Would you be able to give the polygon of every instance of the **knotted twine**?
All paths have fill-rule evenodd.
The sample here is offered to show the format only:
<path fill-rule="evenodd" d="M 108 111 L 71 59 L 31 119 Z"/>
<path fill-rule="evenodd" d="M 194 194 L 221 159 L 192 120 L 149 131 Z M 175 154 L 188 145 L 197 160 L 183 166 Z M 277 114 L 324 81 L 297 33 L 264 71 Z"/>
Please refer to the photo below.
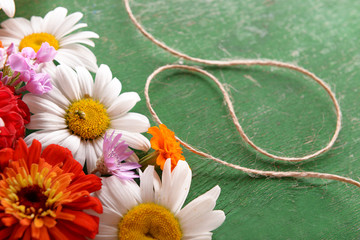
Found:
<path fill-rule="evenodd" d="M 268 157 L 278 160 L 290 162 L 298 162 L 314 158 L 328 151 L 334 144 L 339 134 L 341 127 L 341 112 L 340 107 L 336 99 L 335 95 L 327 84 L 313 73 L 301 67 L 292 64 L 274 60 L 260 59 L 253 59 L 231 60 L 228 61 L 203 59 L 190 56 L 173 49 L 162 42 L 158 40 L 145 30 L 137 20 L 133 14 L 129 4 L 129 0 L 124 0 L 126 10 L 131 20 L 139 31 L 147 38 L 156 45 L 175 56 L 190 61 L 210 66 L 216 66 L 220 67 L 231 66 L 271 66 L 293 70 L 298 72 L 311 78 L 324 89 L 331 99 L 335 108 L 337 121 L 335 131 L 331 139 L 325 147 L 311 154 L 300 157 L 287 157 L 274 155 L 261 148 L 251 141 L 243 130 L 235 113 L 230 97 L 221 83 L 217 78 L 208 72 L 197 67 L 182 65 L 165 65 L 155 70 L 147 79 L 144 91 L 147 106 L 154 119 L 158 124 L 163 124 L 151 105 L 149 94 L 149 87 L 151 82 L 156 75 L 168 69 L 184 69 L 202 74 L 214 81 L 221 91 L 232 120 L 239 134 L 245 142 L 258 152 Z M 250 174 L 262 175 L 262 176 L 282 178 L 283 177 L 306 178 L 316 178 L 334 180 L 348 183 L 360 187 L 360 182 L 353 180 L 353 179 L 333 174 L 315 172 L 277 171 L 266 171 L 243 167 L 239 165 L 229 163 L 197 149 L 176 136 L 177 140 L 186 148 L 192 152 L 203 157 L 207 158 L 224 165 L 244 172 Z"/>

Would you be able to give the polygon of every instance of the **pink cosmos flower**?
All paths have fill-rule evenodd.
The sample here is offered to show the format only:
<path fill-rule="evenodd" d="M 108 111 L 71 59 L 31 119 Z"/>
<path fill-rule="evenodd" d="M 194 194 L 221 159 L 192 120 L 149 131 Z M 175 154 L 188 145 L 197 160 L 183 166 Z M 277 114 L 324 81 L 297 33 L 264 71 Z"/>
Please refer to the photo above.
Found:
<path fill-rule="evenodd" d="M 128 180 L 139 177 L 133 170 L 142 166 L 138 163 L 132 162 L 124 162 L 131 156 L 133 152 L 128 150 L 128 145 L 124 141 L 120 141 L 122 135 L 120 134 L 116 135 L 113 139 L 114 132 L 109 136 L 107 136 L 107 131 L 104 136 L 103 149 L 103 157 L 105 165 L 108 169 L 110 173 L 116 176 L 122 180 Z"/>

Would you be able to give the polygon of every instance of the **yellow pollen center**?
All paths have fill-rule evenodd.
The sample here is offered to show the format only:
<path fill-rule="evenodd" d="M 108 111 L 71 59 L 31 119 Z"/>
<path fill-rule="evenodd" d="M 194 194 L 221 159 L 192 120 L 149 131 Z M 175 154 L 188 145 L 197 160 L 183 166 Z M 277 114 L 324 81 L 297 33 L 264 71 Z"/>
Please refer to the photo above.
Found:
<path fill-rule="evenodd" d="M 98 101 L 96 101 L 91 98 L 86 98 L 76 101 L 71 104 L 66 112 L 65 119 L 69 129 L 73 134 L 77 135 L 86 140 L 93 139 L 103 135 L 108 128 L 110 124 L 110 119 L 104 106 Z"/>
<path fill-rule="evenodd" d="M 57 39 L 53 35 L 46 33 L 34 33 L 24 37 L 21 41 L 19 47 L 19 51 L 26 47 L 30 47 L 34 49 L 35 52 L 37 52 L 40 48 L 43 42 L 48 42 L 50 46 L 53 46 L 57 51 L 59 48 L 59 43 Z"/>
<path fill-rule="evenodd" d="M 144 203 L 135 207 L 125 214 L 125 215 L 119 223 L 119 240 L 150 240 L 154 239 L 159 240 L 180 240 L 182 235 L 179 222 L 171 212 L 164 207 L 153 203 Z"/>

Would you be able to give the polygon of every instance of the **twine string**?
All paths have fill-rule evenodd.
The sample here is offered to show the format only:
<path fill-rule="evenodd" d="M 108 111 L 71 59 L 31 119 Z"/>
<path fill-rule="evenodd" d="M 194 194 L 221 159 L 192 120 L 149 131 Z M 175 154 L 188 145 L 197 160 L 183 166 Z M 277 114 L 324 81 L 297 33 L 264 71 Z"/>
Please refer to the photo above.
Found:
<path fill-rule="evenodd" d="M 186 148 L 192 152 L 203 157 L 207 158 L 224 165 L 244 172 L 249 174 L 253 174 L 271 177 L 283 178 L 284 177 L 307 178 L 318 178 L 323 179 L 334 180 L 348 183 L 360 187 L 360 182 L 356 181 L 352 179 L 333 174 L 313 172 L 298 172 L 292 171 L 288 172 L 272 171 L 266 171 L 248 168 L 240 166 L 241 165 L 232 164 L 201 151 L 195 148 L 178 137 L 176 136 L 177 140 Z M 162 122 L 156 113 L 152 106 L 150 101 L 149 90 L 150 85 L 155 76 L 164 71 L 170 69 L 183 69 L 203 74 L 208 77 L 215 82 L 220 89 L 224 97 L 227 106 L 233 121 L 236 126 L 238 131 L 242 131 L 240 134 L 246 135 L 243 131 L 238 121 L 234 111 L 233 106 L 228 94 L 222 85 L 217 78 L 208 72 L 204 70 L 200 69 L 196 67 L 184 65 L 166 65 L 157 69 L 147 78 L 145 86 L 144 94 L 146 99 L 146 103 L 149 110 L 154 119 L 158 124 L 162 124 Z"/>
<path fill-rule="evenodd" d="M 256 60 L 258 59 L 221 61 L 201 59 L 192 57 L 175 50 L 156 39 L 140 25 L 134 16 L 129 5 L 129 0 L 124 0 L 125 2 L 126 9 L 132 21 L 142 34 L 158 46 L 174 55 L 187 60 L 213 66 L 230 66 L 243 65 L 250 66 L 254 65 L 263 66 L 273 66 L 293 70 L 301 73 L 311 78 L 323 88 L 330 97 L 335 107 L 337 121 L 335 131 L 327 145 L 323 148 L 311 154 L 301 157 L 290 157 L 278 156 L 270 153 L 253 143 L 245 133 L 240 125 L 235 113 L 233 106 L 227 93 L 221 83 L 212 75 L 205 71 L 201 71 L 201 73 L 209 77 L 217 84 L 224 96 L 226 102 L 228 106 L 231 117 L 236 128 L 243 140 L 258 152 L 268 157 L 278 160 L 296 162 L 302 161 L 314 158 L 327 151 L 333 146 L 339 134 L 341 127 L 341 113 L 339 105 L 334 94 L 324 81 L 319 78 L 314 74 L 305 69 L 292 64 L 269 60 Z"/>
<path fill-rule="evenodd" d="M 133 14 L 129 4 L 129 0 L 124 0 L 126 10 L 131 20 L 140 32 L 147 38 L 156 45 L 175 56 L 179 57 L 186 60 L 211 66 L 219 66 L 219 67 L 240 65 L 251 66 L 255 65 L 260 66 L 273 66 L 293 70 L 303 74 L 311 78 L 323 88 L 331 98 L 335 108 L 337 121 L 335 131 L 331 139 L 325 147 L 311 154 L 301 157 L 287 157 L 274 155 L 259 147 L 249 139 L 243 130 L 236 116 L 232 103 L 228 94 L 223 86 L 217 78 L 208 72 L 199 68 L 185 65 L 169 65 L 163 66 L 155 70 L 147 79 L 144 92 L 148 109 L 155 120 L 158 124 L 162 123 L 151 105 L 149 94 L 149 87 L 152 80 L 159 73 L 168 69 L 184 69 L 200 73 L 208 77 L 214 81 L 221 91 L 229 111 L 231 117 L 236 128 L 243 140 L 258 152 L 273 159 L 285 161 L 296 162 L 302 161 L 314 158 L 327 151 L 333 146 L 339 134 L 341 127 L 341 121 L 342 117 L 340 107 L 334 94 L 326 83 L 311 72 L 301 67 L 288 63 L 272 60 L 258 59 L 231 60 L 227 61 L 211 60 L 192 57 L 167 46 L 166 44 L 158 40 L 145 30 L 137 20 Z M 279 178 L 285 177 L 306 178 L 316 178 L 334 180 L 348 183 L 360 187 L 360 182 L 356 181 L 352 179 L 333 174 L 313 172 L 299 172 L 291 171 L 287 172 L 273 171 L 266 171 L 242 167 L 241 165 L 232 164 L 201 151 L 193 147 L 176 136 L 182 145 L 192 152 L 203 157 L 211 159 L 226 166 L 242 171 L 246 173 Z"/>

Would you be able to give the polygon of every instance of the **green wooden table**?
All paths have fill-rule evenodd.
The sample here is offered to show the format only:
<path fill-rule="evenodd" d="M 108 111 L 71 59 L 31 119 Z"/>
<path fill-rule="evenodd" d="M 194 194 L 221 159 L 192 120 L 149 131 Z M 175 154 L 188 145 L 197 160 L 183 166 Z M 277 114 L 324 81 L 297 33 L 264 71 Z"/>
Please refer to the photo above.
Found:
<path fill-rule="evenodd" d="M 135 15 L 152 34 L 174 48 L 193 56 L 211 59 L 263 58 L 274 59 L 297 64 L 313 72 L 327 82 L 335 92 L 343 112 L 343 127 L 339 137 L 332 150 L 316 159 L 296 164 L 288 164 L 263 157 L 245 145 L 233 126 L 227 111 L 224 107 L 221 93 L 211 81 L 199 75 L 181 71 L 168 71 L 157 77 L 150 90 L 153 104 L 161 119 L 183 139 L 203 150 L 226 161 L 247 167 L 268 170 L 316 171 L 338 174 L 357 179 L 360 175 L 360 113 L 358 105 L 360 101 L 360 61 L 359 30 L 360 2 L 351 0 L 338 1 L 334 0 L 176 0 L 132 0 L 131 4 Z M 185 156 L 193 171 L 193 179 L 189 201 L 217 184 L 223 189 L 216 208 L 226 211 L 226 222 L 214 232 L 214 240 L 246 239 L 360 239 L 360 188 L 333 181 L 306 179 L 284 179 L 254 178 L 185 151 Z M 291 156 L 305 155 L 323 147 L 332 135 L 336 122 L 335 114 L 331 101 L 323 90 L 309 79 L 291 71 L 268 67 L 239 67 L 225 68 L 205 67 L 221 80 L 230 93 L 239 119 L 246 132 L 255 143 L 275 154 Z M 71 12 L 80 11 L 84 13 L 83 21 L 89 24 L 88 30 L 94 31 L 101 36 L 94 49 L 99 64 L 108 64 L 117 78 L 122 82 L 124 91 L 138 91 L 143 99 L 134 110 L 150 116 L 144 102 L 143 91 L 146 77 L 160 66 L 171 63 L 179 63 L 178 59 L 152 44 L 138 32 L 128 18 L 122 0 L 18 0 L 16 15 L 27 18 L 33 15 L 41 16 L 58 6 L 66 7 Z M 2 13 L 1 20 L 6 18 Z"/>

